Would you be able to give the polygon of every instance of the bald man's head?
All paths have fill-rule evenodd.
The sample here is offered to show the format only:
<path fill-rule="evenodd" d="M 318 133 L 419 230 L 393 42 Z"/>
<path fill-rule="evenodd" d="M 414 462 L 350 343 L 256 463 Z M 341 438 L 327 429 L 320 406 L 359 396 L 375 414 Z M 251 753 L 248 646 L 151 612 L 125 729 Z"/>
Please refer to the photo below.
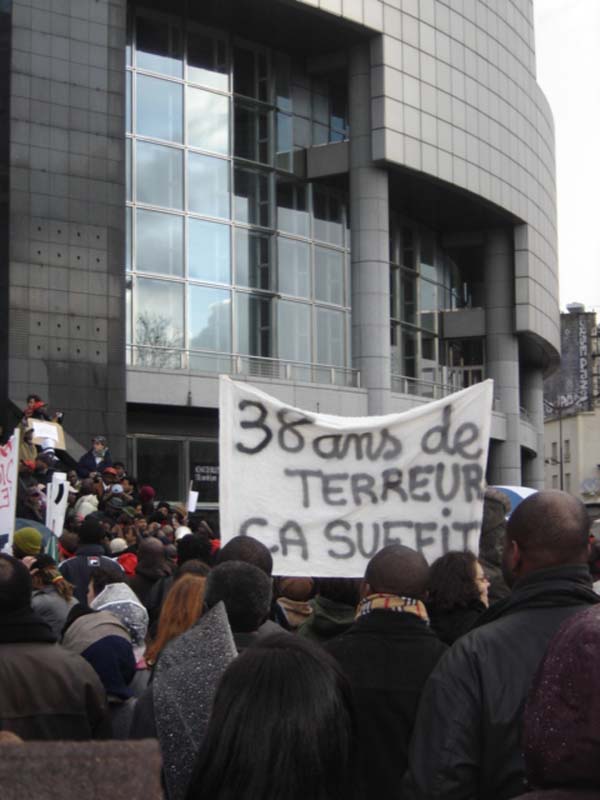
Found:
<path fill-rule="evenodd" d="M 506 537 L 508 546 L 512 542 L 516 543 L 525 567 L 525 572 L 571 564 L 586 563 L 588 556 L 589 518 L 583 503 L 573 496 L 559 490 L 547 490 L 531 495 L 521 502 L 512 514 L 507 525 Z"/>
<path fill-rule="evenodd" d="M 429 567 L 425 559 L 421 554 L 410 548 L 400 545 L 390 545 L 380 550 L 370 561 L 365 572 L 365 581 L 369 586 L 372 593 L 389 593 L 417 599 L 424 599 L 428 588 L 429 576 Z"/>

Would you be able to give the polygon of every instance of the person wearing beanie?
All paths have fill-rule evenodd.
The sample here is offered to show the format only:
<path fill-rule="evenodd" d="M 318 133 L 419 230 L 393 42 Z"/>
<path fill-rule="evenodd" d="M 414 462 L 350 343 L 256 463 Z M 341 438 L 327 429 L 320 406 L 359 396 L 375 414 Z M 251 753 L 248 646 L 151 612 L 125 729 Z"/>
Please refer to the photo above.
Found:
<path fill-rule="evenodd" d="M 23 527 L 16 531 L 13 538 L 13 554 L 15 558 L 22 559 L 27 556 L 36 556 L 42 552 L 42 535 L 38 530 L 32 527 Z"/>
<path fill-rule="evenodd" d="M 83 520 L 79 532 L 79 544 L 73 557 L 61 562 L 59 568 L 61 573 L 74 587 L 74 596 L 82 606 L 87 606 L 87 594 L 90 578 L 91 570 L 96 567 L 114 571 L 118 574 L 122 573 L 122 567 L 108 556 L 102 543 L 106 536 L 105 528 L 96 520 L 89 516 Z"/>
<path fill-rule="evenodd" d="M 31 608 L 32 580 L 27 567 L 20 561 L 5 554 L 0 554 L 0 729 L 11 732 L 25 740 L 79 740 L 110 737 L 111 731 L 104 688 L 93 669 L 79 656 L 55 645 L 56 640 L 49 626 L 36 615 Z"/>

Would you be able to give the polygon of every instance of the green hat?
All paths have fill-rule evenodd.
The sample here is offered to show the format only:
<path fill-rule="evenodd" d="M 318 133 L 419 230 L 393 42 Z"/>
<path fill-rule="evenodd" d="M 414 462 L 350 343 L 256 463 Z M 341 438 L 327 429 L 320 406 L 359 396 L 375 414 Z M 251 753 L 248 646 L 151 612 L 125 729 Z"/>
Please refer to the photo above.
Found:
<path fill-rule="evenodd" d="M 16 531 L 13 538 L 13 543 L 18 549 L 22 553 L 26 555 L 36 555 L 40 553 L 42 549 L 42 536 L 39 531 L 32 527 L 25 527 Z"/>

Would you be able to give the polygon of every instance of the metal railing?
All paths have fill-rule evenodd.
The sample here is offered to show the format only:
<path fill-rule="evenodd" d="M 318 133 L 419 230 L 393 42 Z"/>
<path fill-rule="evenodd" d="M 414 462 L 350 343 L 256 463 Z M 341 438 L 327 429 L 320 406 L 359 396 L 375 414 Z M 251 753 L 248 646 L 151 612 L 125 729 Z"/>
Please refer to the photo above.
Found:
<path fill-rule="evenodd" d="M 199 374 L 227 374 L 304 383 L 314 383 L 356 388 L 360 388 L 360 374 L 358 370 L 329 365 L 324 365 L 271 358 L 152 345 L 127 345 L 126 351 L 127 366 L 154 371 L 176 371 Z"/>

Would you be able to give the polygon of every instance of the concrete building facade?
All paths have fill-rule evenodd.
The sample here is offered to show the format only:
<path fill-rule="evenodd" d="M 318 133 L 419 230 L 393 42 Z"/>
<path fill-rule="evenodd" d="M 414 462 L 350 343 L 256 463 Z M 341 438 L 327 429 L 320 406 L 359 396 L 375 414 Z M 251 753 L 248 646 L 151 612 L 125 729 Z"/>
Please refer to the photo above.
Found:
<path fill-rule="evenodd" d="M 549 107 L 535 79 L 533 12 L 531 0 L 280 0 L 170 0 L 13 0 L 0 5 L 0 57 L 10 60 L 10 83 L 1 87 L 0 127 L 9 162 L 8 191 L 0 197 L 9 285 L 2 288 L 7 345 L 2 392 L 17 405 L 33 390 L 64 411 L 66 431 L 84 448 L 93 433 L 105 433 L 139 478 L 156 483 L 162 496 L 180 499 L 193 479 L 207 507 L 217 503 L 218 373 L 232 374 L 302 408 L 354 415 L 402 410 L 491 376 L 496 382 L 489 481 L 543 486 L 543 376 L 557 366 L 559 346 L 553 124 Z"/>

